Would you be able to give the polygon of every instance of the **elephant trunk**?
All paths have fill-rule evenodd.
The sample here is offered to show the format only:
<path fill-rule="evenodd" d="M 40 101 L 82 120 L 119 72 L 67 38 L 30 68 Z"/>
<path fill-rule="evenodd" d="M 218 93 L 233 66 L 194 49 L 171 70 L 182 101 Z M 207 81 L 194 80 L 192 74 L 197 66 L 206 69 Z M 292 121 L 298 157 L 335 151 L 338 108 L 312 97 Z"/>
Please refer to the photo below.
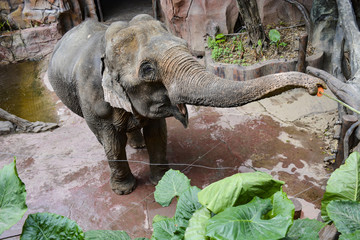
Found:
<path fill-rule="evenodd" d="M 182 103 L 194 105 L 218 107 L 233 107 L 240 106 L 258 100 L 278 94 L 287 90 L 300 87 L 307 88 L 310 94 L 316 95 L 318 85 L 326 86 L 320 79 L 309 75 L 297 72 L 289 72 L 269 75 L 255 79 L 241 82 L 228 80 L 219 77 L 209 72 L 194 59 L 188 52 L 183 49 L 174 48 L 168 51 L 163 60 L 165 80 L 164 84 L 168 91 L 171 101 L 176 104 L 182 104 Z"/>

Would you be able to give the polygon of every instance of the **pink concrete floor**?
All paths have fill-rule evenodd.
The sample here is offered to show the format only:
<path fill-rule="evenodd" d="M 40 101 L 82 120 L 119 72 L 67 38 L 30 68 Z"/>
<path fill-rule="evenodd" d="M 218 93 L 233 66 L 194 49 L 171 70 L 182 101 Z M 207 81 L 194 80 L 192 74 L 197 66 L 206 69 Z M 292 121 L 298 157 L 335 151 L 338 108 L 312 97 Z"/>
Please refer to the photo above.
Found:
<path fill-rule="evenodd" d="M 127 153 L 129 161 L 141 161 L 146 164 L 131 162 L 130 166 L 138 181 L 138 186 L 134 192 L 125 196 L 118 196 L 111 191 L 108 181 L 110 173 L 102 147 L 88 128 L 84 120 L 71 113 L 66 108 L 62 108 L 61 127 L 51 132 L 35 134 L 16 134 L 0 137 L 0 168 L 11 162 L 16 155 L 19 175 L 26 185 L 28 210 L 22 221 L 1 235 L 0 238 L 19 234 L 27 215 L 36 212 L 52 212 L 75 220 L 83 230 L 100 229 L 125 230 L 132 237 L 150 237 L 152 232 L 152 219 L 156 214 L 174 216 L 176 201 L 165 209 L 155 202 L 153 193 L 155 189 L 148 179 L 149 172 L 147 152 L 145 149 L 137 150 L 127 147 Z M 284 189 L 290 197 L 300 198 L 303 205 L 303 217 L 317 218 L 324 187 L 329 174 L 323 167 L 323 155 L 324 142 L 311 132 L 289 125 L 281 124 L 268 115 L 258 114 L 249 114 L 252 104 L 244 108 L 224 109 L 190 107 L 190 124 L 186 130 L 175 118 L 168 118 L 168 159 L 172 168 L 180 170 L 191 179 L 191 184 L 202 188 L 213 182 L 236 173 L 258 170 L 268 172 L 276 178 L 286 182 Z M 200 166 L 214 167 L 219 169 L 209 169 Z"/>

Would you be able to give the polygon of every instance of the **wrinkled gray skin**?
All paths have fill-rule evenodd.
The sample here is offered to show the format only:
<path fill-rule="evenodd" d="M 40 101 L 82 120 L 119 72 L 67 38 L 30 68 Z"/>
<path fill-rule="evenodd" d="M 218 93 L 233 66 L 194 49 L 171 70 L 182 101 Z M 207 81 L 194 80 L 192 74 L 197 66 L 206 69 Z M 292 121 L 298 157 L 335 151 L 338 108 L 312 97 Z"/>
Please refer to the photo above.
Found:
<path fill-rule="evenodd" d="M 104 148 L 111 170 L 111 178 L 110 183 L 114 192 L 118 194 L 127 194 L 133 191 L 136 186 L 136 180 L 132 174 L 126 161 L 119 162 L 110 160 L 126 160 L 125 146 L 127 141 L 126 133 L 142 127 L 146 145 L 151 163 L 162 163 L 166 166 L 151 166 L 151 180 L 155 185 L 167 170 L 166 149 L 167 134 L 165 118 L 173 116 L 177 119 L 186 127 L 188 123 L 188 116 L 185 104 L 220 107 L 230 107 L 239 106 L 296 87 L 303 87 L 308 89 L 311 94 L 316 94 L 318 84 L 323 84 L 321 80 L 305 74 L 298 73 L 278 74 L 244 82 L 229 81 L 217 77 L 208 72 L 193 58 L 188 49 L 185 41 L 170 34 L 160 22 L 147 15 L 138 15 L 129 22 L 115 22 L 108 27 L 95 21 L 87 21 L 76 27 L 67 33 L 56 46 L 49 67 L 49 79 L 56 93 L 66 106 L 79 115 L 85 118 L 86 122 Z"/>

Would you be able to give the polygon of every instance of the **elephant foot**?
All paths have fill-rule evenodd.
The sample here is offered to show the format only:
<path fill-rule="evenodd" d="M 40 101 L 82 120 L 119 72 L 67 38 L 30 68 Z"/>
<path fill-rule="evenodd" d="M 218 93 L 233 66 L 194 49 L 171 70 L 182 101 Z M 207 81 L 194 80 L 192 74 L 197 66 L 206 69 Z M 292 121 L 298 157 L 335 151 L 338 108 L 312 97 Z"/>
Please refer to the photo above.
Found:
<path fill-rule="evenodd" d="M 116 194 L 120 195 L 124 195 L 129 194 L 133 191 L 134 191 L 137 185 L 136 179 L 130 172 L 130 175 L 128 177 L 119 179 L 115 174 L 113 174 L 111 175 L 110 184 L 112 189 Z"/>
<path fill-rule="evenodd" d="M 151 176 L 149 178 L 150 181 L 153 185 L 157 185 L 158 183 L 164 175 L 168 170 L 169 169 L 163 169 L 156 171 L 152 171 Z"/>
<path fill-rule="evenodd" d="M 128 133 L 127 132 L 128 139 L 128 143 L 132 148 L 136 149 L 140 149 L 146 147 L 144 139 L 140 130 L 135 130 L 135 131 Z"/>

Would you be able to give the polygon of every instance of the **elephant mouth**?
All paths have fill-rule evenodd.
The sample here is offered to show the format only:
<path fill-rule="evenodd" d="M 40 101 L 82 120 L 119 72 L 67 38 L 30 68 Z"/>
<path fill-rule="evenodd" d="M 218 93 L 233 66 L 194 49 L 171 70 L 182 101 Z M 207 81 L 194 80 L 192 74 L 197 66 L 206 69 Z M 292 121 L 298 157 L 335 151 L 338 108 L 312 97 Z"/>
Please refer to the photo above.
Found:
<path fill-rule="evenodd" d="M 187 108 L 185 104 L 181 103 L 182 104 L 176 104 L 177 110 L 179 110 L 175 112 L 174 117 L 182 123 L 185 128 L 187 128 L 188 124 L 188 113 Z"/>

